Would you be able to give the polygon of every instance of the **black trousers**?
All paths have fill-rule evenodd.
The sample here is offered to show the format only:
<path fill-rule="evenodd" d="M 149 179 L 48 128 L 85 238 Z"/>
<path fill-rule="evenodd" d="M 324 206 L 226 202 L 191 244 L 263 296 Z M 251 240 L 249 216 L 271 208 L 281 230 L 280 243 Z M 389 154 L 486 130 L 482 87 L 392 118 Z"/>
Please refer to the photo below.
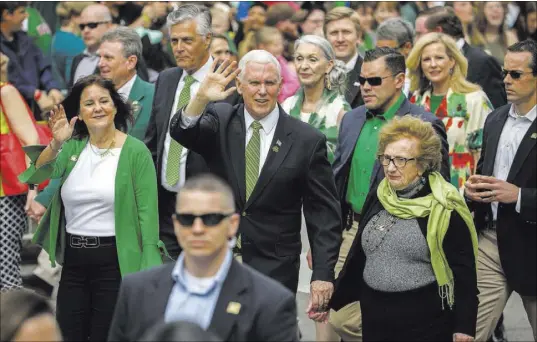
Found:
<path fill-rule="evenodd" d="M 68 235 L 65 257 L 57 298 L 57 318 L 65 341 L 106 341 L 110 325 L 113 315 L 121 282 L 121 276 L 115 243 L 93 248 L 75 248 L 70 245 L 70 235 Z"/>
<path fill-rule="evenodd" d="M 453 341 L 454 315 L 446 303 L 443 311 L 437 284 L 435 283 L 410 291 L 392 293 L 376 291 L 363 282 L 361 300 L 363 341 Z"/>
<path fill-rule="evenodd" d="M 165 245 L 169 255 L 170 255 L 171 259 L 164 257 L 164 262 L 175 262 L 180 254 L 182 250 L 178 243 L 174 230 L 172 215 L 175 213 L 177 193 L 168 191 L 160 185 L 158 190 L 159 218 L 160 238 Z"/>

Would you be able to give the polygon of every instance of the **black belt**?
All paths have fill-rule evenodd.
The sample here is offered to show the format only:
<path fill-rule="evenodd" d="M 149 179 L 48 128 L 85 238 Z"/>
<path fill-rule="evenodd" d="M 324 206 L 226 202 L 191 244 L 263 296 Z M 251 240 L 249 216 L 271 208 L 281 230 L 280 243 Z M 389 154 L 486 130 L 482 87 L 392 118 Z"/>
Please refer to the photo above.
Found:
<path fill-rule="evenodd" d="M 116 240 L 115 236 L 102 237 L 92 236 L 85 236 L 75 235 L 67 233 L 67 240 L 70 247 L 75 248 L 89 248 L 110 247 L 116 245 Z"/>

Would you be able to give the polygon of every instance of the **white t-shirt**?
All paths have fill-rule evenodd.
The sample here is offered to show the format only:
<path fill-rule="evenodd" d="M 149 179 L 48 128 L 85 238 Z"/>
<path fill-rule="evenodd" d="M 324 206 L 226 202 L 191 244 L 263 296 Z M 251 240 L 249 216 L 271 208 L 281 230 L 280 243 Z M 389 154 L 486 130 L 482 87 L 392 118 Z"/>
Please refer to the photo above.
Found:
<path fill-rule="evenodd" d="M 88 142 L 71 172 L 61 188 L 61 195 L 65 210 L 66 226 L 66 232 L 76 235 L 105 237 L 110 236 L 115 236 L 115 215 L 114 211 L 115 193 L 115 180 L 121 148 L 112 148 L 107 155 L 102 157 L 96 153 L 104 153 L 108 149 L 99 149 Z"/>

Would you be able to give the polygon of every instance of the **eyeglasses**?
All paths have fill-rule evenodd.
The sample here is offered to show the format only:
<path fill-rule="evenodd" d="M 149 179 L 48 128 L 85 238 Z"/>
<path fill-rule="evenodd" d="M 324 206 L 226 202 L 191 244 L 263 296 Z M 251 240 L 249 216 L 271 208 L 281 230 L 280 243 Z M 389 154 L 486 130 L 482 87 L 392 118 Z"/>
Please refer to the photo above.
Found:
<path fill-rule="evenodd" d="M 191 227 L 196 219 L 196 218 L 200 218 L 205 226 L 212 227 L 218 225 L 224 219 L 234 214 L 234 213 L 227 214 L 217 213 L 209 213 L 201 215 L 188 214 L 184 213 L 174 213 L 173 216 L 177 219 L 179 223 L 183 226 Z"/>
<path fill-rule="evenodd" d="M 103 21 L 99 22 L 92 22 L 80 24 L 79 25 L 80 30 L 83 31 L 87 25 L 90 29 L 95 29 L 98 25 L 102 24 L 109 23 L 109 21 Z"/>
<path fill-rule="evenodd" d="M 531 73 L 533 72 L 525 72 L 514 70 L 506 70 L 502 68 L 502 78 L 504 78 L 508 75 L 510 75 L 512 79 L 520 79 L 520 77 L 524 74 Z"/>
<path fill-rule="evenodd" d="M 379 86 L 382 84 L 382 80 L 396 75 L 398 74 L 393 74 L 388 76 L 382 77 L 373 77 L 367 78 L 359 76 L 358 79 L 358 81 L 361 86 L 365 85 L 366 81 L 367 81 L 370 86 Z"/>
<path fill-rule="evenodd" d="M 385 155 L 378 155 L 378 159 L 382 166 L 389 166 L 389 165 L 392 161 L 396 168 L 404 168 L 408 162 L 408 161 L 417 160 L 417 158 L 412 158 L 396 157 L 392 157 Z"/>

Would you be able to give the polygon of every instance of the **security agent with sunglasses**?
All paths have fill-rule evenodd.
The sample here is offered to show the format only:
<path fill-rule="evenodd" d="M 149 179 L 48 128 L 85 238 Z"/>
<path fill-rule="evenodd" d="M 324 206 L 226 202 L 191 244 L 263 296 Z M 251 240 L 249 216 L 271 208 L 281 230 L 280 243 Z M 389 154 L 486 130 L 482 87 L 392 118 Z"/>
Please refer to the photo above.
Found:
<path fill-rule="evenodd" d="M 439 172 L 442 161 L 442 141 L 430 123 L 409 115 L 394 118 L 379 131 L 377 158 L 386 176 L 366 201 L 363 207 L 357 234 L 344 267 L 337 280 L 331 306 L 336 310 L 355 301 L 360 301 L 362 316 L 363 341 L 472 341 L 475 331 L 478 302 L 476 273 L 477 235 L 471 214 L 459 190 L 443 178 Z"/>
<path fill-rule="evenodd" d="M 237 213 L 231 188 L 218 177 L 208 174 L 201 174 L 188 179 L 177 195 L 176 212 L 173 216 L 174 229 L 182 251 L 177 262 L 127 276 L 123 280 L 108 340 L 113 341 L 137 341 L 151 327 L 160 322 L 187 321 L 195 323 L 204 329 L 214 333 L 223 341 L 298 341 L 298 332 L 296 306 L 293 294 L 281 284 L 234 260 L 231 249 L 235 243 L 235 237 L 241 218 Z"/>
<path fill-rule="evenodd" d="M 430 113 L 419 107 L 410 103 L 402 91 L 405 81 L 405 60 L 402 54 L 391 48 L 381 47 L 366 52 L 359 77 L 362 98 L 366 104 L 345 114 L 342 121 L 333 166 L 343 217 L 343 240 L 335 270 L 336 276 L 342 269 L 357 231 L 366 197 L 374 196 L 377 187 L 384 177 L 382 166 L 377 160 L 376 151 L 380 128 L 395 117 L 414 115 L 427 122 L 431 122 L 442 143 L 442 161 L 440 171 L 444 178 L 449 179 L 448 146 L 444 124 Z M 359 303 L 355 302 L 337 312 L 331 312 L 330 323 L 344 340 L 355 340 L 361 338 L 361 317 Z"/>
<path fill-rule="evenodd" d="M 481 156 L 477 166 L 476 174 L 468 179 L 465 192 L 470 208 L 474 211 L 476 226 L 480 232 L 478 272 L 479 304 L 476 340 L 483 341 L 489 338 L 513 290 L 521 296 L 533 331 L 534 337 L 537 341 L 537 283 L 536 279 L 537 209 L 537 180 L 536 176 L 537 144 L 537 42 L 530 40 L 526 40 L 510 46 L 504 60 L 504 82 L 509 104 L 495 110 L 488 115 L 484 126 Z"/>

